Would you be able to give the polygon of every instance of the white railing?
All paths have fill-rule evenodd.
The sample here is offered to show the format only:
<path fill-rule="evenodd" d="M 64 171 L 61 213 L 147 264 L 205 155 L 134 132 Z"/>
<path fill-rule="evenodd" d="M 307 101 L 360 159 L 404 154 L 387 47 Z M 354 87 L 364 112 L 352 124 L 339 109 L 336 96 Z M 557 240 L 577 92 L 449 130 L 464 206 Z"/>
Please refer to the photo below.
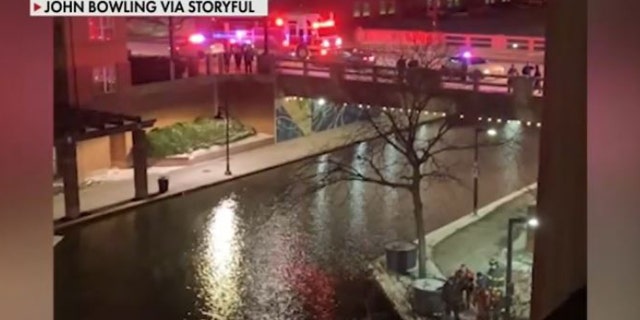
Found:
<path fill-rule="evenodd" d="M 382 83 L 391 84 L 401 82 L 396 68 L 384 66 L 371 66 L 351 67 L 334 63 L 303 61 L 296 59 L 280 59 L 276 61 L 276 71 L 280 74 L 324 78 L 340 78 L 343 80 Z M 511 92 L 509 82 L 509 77 L 505 75 L 496 75 L 486 76 L 475 73 L 470 73 L 465 77 L 457 73 L 455 76 L 443 76 L 443 88 L 447 89 L 477 91 L 491 93 L 502 93 L 507 94 Z M 542 96 L 543 78 L 536 79 L 531 77 L 532 84 L 539 80 L 539 90 L 535 90 L 532 86 L 532 94 L 535 96 Z"/>

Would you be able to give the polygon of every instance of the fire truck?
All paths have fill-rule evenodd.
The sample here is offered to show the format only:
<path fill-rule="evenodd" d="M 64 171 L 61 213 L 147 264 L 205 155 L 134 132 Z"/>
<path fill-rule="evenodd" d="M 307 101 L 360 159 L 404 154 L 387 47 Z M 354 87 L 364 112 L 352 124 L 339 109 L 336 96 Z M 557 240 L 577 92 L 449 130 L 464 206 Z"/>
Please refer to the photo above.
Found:
<path fill-rule="evenodd" d="M 332 13 L 325 16 L 317 13 L 300 13 L 296 14 L 279 14 L 265 18 L 212 18 L 208 21 L 199 23 L 198 32 L 190 35 L 188 40 L 181 45 L 180 52 L 183 54 L 196 52 L 202 56 L 213 47 L 222 45 L 227 50 L 232 50 L 238 48 L 251 48 L 258 53 L 265 51 L 265 41 L 268 46 L 269 53 L 284 56 L 290 56 L 305 59 L 320 55 L 326 55 L 333 51 L 342 47 L 343 39 L 339 36 Z"/>

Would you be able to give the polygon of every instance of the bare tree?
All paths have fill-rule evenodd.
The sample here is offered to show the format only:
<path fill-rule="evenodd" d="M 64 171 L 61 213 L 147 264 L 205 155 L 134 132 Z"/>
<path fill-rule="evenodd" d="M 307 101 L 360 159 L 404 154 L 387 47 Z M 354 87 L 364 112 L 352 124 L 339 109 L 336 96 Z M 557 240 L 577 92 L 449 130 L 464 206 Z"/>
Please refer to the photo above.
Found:
<path fill-rule="evenodd" d="M 326 168 L 322 171 L 305 170 L 314 172 L 299 180 L 304 181 L 314 180 L 309 191 L 315 191 L 344 181 L 361 181 L 386 187 L 408 191 L 411 198 L 418 242 L 418 277 L 426 278 L 426 252 L 423 192 L 429 184 L 448 181 L 461 182 L 452 172 L 453 164 L 442 156 L 450 152 L 475 148 L 474 141 L 467 144 L 453 143 L 447 136 L 463 117 L 455 111 L 455 103 L 439 94 L 440 82 L 437 72 L 425 68 L 415 69 L 413 76 L 409 75 L 407 83 L 403 85 L 398 97 L 399 104 L 396 108 L 380 107 L 363 108 L 364 119 L 353 135 L 347 138 L 347 142 L 355 143 L 366 140 L 378 139 L 383 142 L 379 148 L 370 148 L 368 152 L 356 155 L 356 159 L 344 159 L 330 155 L 314 160 L 313 166 Z M 394 162 L 385 161 L 384 148 L 391 148 L 400 155 Z M 496 145 L 502 143 L 495 140 L 491 142 L 480 142 L 483 146 Z"/>

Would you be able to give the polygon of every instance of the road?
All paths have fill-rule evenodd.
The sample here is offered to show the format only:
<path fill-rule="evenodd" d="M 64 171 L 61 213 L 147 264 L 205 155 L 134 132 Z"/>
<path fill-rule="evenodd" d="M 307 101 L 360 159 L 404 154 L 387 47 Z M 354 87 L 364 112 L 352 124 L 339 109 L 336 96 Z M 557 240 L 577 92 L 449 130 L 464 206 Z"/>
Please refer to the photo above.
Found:
<path fill-rule="evenodd" d="M 404 192 L 358 182 L 346 182 L 304 197 L 294 196 L 287 192 L 292 185 L 298 189 L 308 181 L 300 181 L 300 164 L 292 164 L 200 191 L 157 203 L 67 231 L 55 248 L 55 314 L 57 320 L 222 319 L 358 319 L 364 318 L 366 297 L 374 288 L 365 275 L 368 262 L 382 254 L 384 243 L 397 239 L 411 240 L 415 237 L 410 202 Z M 508 129 L 518 131 L 519 143 L 480 151 L 480 203 L 486 204 L 536 180 L 538 152 L 538 130 L 513 126 Z M 471 212 L 471 151 L 460 151 L 449 155 L 444 161 L 454 164 L 453 172 L 463 179 L 463 184 L 439 183 L 431 185 L 424 191 L 426 228 L 432 230 Z M 350 162 L 358 154 L 379 145 L 379 140 L 344 149 L 332 155 Z M 468 128 L 451 131 L 451 143 L 472 141 L 473 130 Z M 388 147 L 383 158 L 391 163 L 401 157 Z M 307 174 L 323 168 L 319 166 L 302 167 Z M 390 174 L 398 175 L 399 166 L 390 166 Z"/>

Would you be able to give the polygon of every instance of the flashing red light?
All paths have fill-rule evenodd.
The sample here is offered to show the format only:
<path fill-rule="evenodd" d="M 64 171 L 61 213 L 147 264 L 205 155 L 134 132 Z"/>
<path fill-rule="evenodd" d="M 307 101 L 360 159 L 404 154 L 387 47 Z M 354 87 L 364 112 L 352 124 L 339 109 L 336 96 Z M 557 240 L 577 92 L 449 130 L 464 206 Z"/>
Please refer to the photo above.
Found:
<path fill-rule="evenodd" d="M 205 40 L 206 40 L 204 35 L 197 33 L 199 34 L 194 34 L 189 37 L 189 42 L 195 44 L 201 44 L 205 42 Z"/>
<path fill-rule="evenodd" d="M 277 18 L 275 21 L 276 26 L 283 26 L 284 24 L 284 22 L 282 18 Z"/>
<path fill-rule="evenodd" d="M 335 45 L 339 47 L 342 45 L 342 40 L 341 38 L 337 38 L 335 41 Z"/>
<path fill-rule="evenodd" d="M 317 22 L 313 22 L 312 27 L 315 29 L 321 28 L 334 27 L 335 25 L 335 21 L 333 20 L 325 20 L 327 21 Z"/>
<path fill-rule="evenodd" d="M 322 46 L 325 47 L 325 48 L 330 46 L 330 42 L 327 40 L 323 40 L 322 42 Z"/>

